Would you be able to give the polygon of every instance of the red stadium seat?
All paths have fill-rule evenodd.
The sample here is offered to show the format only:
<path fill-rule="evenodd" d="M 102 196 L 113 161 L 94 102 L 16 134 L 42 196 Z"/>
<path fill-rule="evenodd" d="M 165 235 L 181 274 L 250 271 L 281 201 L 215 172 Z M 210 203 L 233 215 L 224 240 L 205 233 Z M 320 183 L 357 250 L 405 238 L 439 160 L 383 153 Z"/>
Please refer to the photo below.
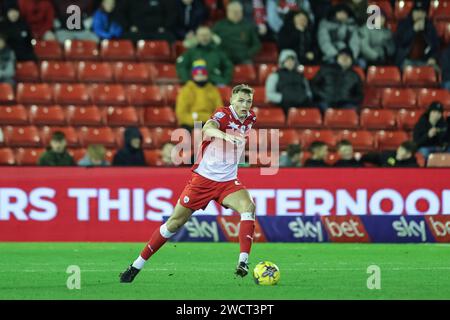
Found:
<path fill-rule="evenodd" d="M 401 86 L 401 74 L 399 68 L 395 66 L 370 66 L 367 71 L 367 84 L 370 86 Z"/>
<path fill-rule="evenodd" d="M 397 149 L 399 145 L 408 140 L 409 140 L 408 135 L 403 131 L 386 131 L 382 130 L 377 132 L 376 133 L 376 143 L 378 147 L 379 150 L 395 150 Z"/>
<path fill-rule="evenodd" d="M 255 84 L 257 79 L 256 75 L 256 71 L 254 66 L 250 64 L 243 64 L 239 65 L 235 65 L 234 67 L 233 76 L 232 82 L 235 84 Z"/>
<path fill-rule="evenodd" d="M 277 43 L 264 41 L 263 43 L 262 41 L 262 47 L 259 53 L 255 56 L 254 61 L 257 63 L 277 63 L 278 61 L 278 49 L 276 44 Z"/>
<path fill-rule="evenodd" d="M 366 78 L 364 69 L 362 69 L 362 68 L 358 66 L 355 66 L 351 69 L 357 73 L 360 78 L 362 82 L 364 82 Z"/>
<path fill-rule="evenodd" d="M 439 82 L 436 72 L 434 68 L 430 66 L 424 66 L 418 67 L 408 66 L 403 69 L 403 84 L 406 86 L 431 87 L 438 86 Z"/>
<path fill-rule="evenodd" d="M 75 126 L 101 126 L 104 124 L 103 115 L 102 111 L 96 106 L 67 106 L 67 119 L 69 124 Z"/>
<path fill-rule="evenodd" d="M 183 54 L 187 49 L 183 44 L 183 41 L 178 40 L 174 43 L 173 47 L 173 51 L 175 54 L 175 58 L 177 58 Z"/>
<path fill-rule="evenodd" d="M 374 136 L 372 132 L 363 130 L 352 131 L 348 130 L 342 130 L 338 135 L 338 140 L 347 140 L 351 142 L 354 150 L 363 151 L 369 151 L 373 149 L 375 144 Z"/>
<path fill-rule="evenodd" d="M 87 88 L 84 84 L 55 84 L 53 87 L 53 91 L 56 104 L 74 104 L 78 105 L 83 104 L 90 104 L 90 99 L 89 94 Z"/>
<path fill-rule="evenodd" d="M 165 100 L 165 104 L 170 105 L 175 105 L 177 96 L 180 89 L 180 86 L 178 85 L 166 85 L 160 88 L 164 91 L 163 92 Z"/>
<path fill-rule="evenodd" d="M 144 155 L 148 166 L 163 166 L 164 164 L 162 160 L 162 154 L 161 150 L 157 149 L 153 150 L 144 150 Z"/>
<path fill-rule="evenodd" d="M 59 105 L 47 106 L 42 106 L 32 105 L 29 110 L 29 115 L 31 124 L 36 125 L 65 125 L 66 123 L 65 115 L 63 109 Z"/>
<path fill-rule="evenodd" d="M 176 116 L 172 108 L 167 106 L 165 107 L 150 107 L 144 108 L 144 125 L 151 126 L 167 126 L 172 127 L 176 126 L 177 122 Z"/>
<path fill-rule="evenodd" d="M 318 128 L 322 127 L 322 118 L 321 114 L 319 110 L 315 108 L 290 108 L 289 110 L 287 124 L 289 127 L 306 128 Z"/>
<path fill-rule="evenodd" d="M 63 51 L 59 42 L 55 40 L 39 40 L 37 41 L 32 41 L 32 46 L 33 44 L 34 51 L 39 60 L 62 60 L 63 58 Z"/>
<path fill-rule="evenodd" d="M 76 81 L 76 72 L 74 67 L 71 62 L 57 61 L 42 61 L 40 67 L 41 73 L 41 77 L 42 81 L 49 82 L 72 82 Z"/>
<path fill-rule="evenodd" d="M 336 135 L 333 131 L 329 130 L 312 130 L 308 129 L 301 132 L 300 136 L 302 141 L 302 145 L 305 149 L 309 148 L 310 144 L 315 141 L 321 141 L 327 144 L 330 148 L 334 148 L 335 147 L 337 142 Z"/>
<path fill-rule="evenodd" d="M 319 71 L 320 70 L 320 66 L 304 66 L 304 68 L 303 73 L 306 79 L 311 80 L 312 80 Z"/>
<path fill-rule="evenodd" d="M 134 107 L 130 106 L 124 107 L 107 107 L 106 115 L 107 117 L 107 124 L 110 126 L 139 126 L 139 117 L 138 113 Z"/>
<path fill-rule="evenodd" d="M 79 144 L 79 142 L 78 135 L 74 128 L 69 126 L 43 126 L 40 132 L 40 136 L 44 146 L 48 145 L 51 139 L 53 133 L 57 131 L 64 132 L 68 147 L 72 147 L 80 145 Z"/>
<path fill-rule="evenodd" d="M 164 103 L 164 99 L 163 94 L 160 87 L 155 85 L 131 85 L 126 88 L 128 103 L 131 105 L 141 106 L 148 105 L 161 105 Z"/>
<path fill-rule="evenodd" d="M 17 148 L 15 153 L 15 157 L 17 165 L 24 166 L 33 166 L 38 165 L 38 161 L 41 155 L 45 152 L 45 148 Z"/>
<path fill-rule="evenodd" d="M 78 77 L 81 82 L 94 82 L 98 83 L 107 82 L 113 82 L 114 79 L 113 74 L 113 70 L 110 64 L 106 62 L 87 62 L 83 61 L 78 64 Z"/>
<path fill-rule="evenodd" d="M 361 113 L 360 123 L 362 128 L 371 130 L 378 129 L 391 129 L 395 128 L 396 123 L 396 119 L 395 114 L 392 110 L 386 110 L 380 109 L 382 110 L 372 109 L 363 109 Z"/>
<path fill-rule="evenodd" d="M 406 0 L 397 0 L 395 3 L 394 11 L 395 15 L 395 18 L 398 20 L 405 18 L 406 18 L 412 9 L 414 4 L 414 1 Z"/>
<path fill-rule="evenodd" d="M 127 62 L 119 62 L 114 65 L 114 76 L 116 81 L 122 83 L 146 83 L 150 82 L 150 74 L 146 64 Z"/>
<path fill-rule="evenodd" d="M 416 102 L 417 98 L 416 93 L 413 89 L 407 88 L 400 88 L 396 89 L 392 88 L 385 88 L 382 92 L 382 97 L 381 99 L 383 108 L 416 108 Z"/>
<path fill-rule="evenodd" d="M 357 128 L 359 124 L 359 120 L 358 115 L 355 110 L 347 109 L 342 110 L 338 109 L 333 109 L 329 108 L 325 113 L 324 121 L 324 125 L 332 129 L 351 128 Z"/>
<path fill-rule="evenodd" d="M 222 87 L 218 87 L 218 89 L 220 93 L 222 100 L 225 105 L 229 103 L 230 102 L 231 94 L 232 90 L 231 87 L 227 86 L 220 86 Z"/>
<path fill-rule="evenodd" d="M 438 1 L 430 1 L 429 16 L 431 18 L 435 19 L 450 20 L 450 1 L 446 0 L 442 0 Z"/>
<path fill-rule="evenodd" d="M 170 142 L 171 142 L 171 136 L 174 129 L 157 127 L 150 130 L 151 135 L 153 142 L 155 148 L 161 148 L 165 143 Z"/>
<path fill-rule="evenodd" d="M 398 129 L 405 130 L 412 130 L 418 121 L 423 112 L 423 110 L 414 110 L 402 109 L 398 111 L 397 116 L 397 125 Z"/>
<path fill-rule="evenodd" d="M 13 104 L 15 101 L 14 91 L 11 85 L 7 83 L 0 83 L 0 104 Z"/>
<path fill-rule="evenodd" d="M 77 163 L 85 156 L 87 152 L 87 148 L 77 148 L 75 149 L 68 149 L 68 153 L 72 156 L 75 162 Z"/>
<path fill-rule="evenodd" d="M 0 148 L 0 166 L 11 165 L 15 165 L 16 161 L 15 162 L 15 157 L 12 149 L 8 148 Z"/>
<path fill-rule="evenodd" d="M 135 51 L 132 42 L 128 40 L 103 40 L 100 45 L 101 49 L 100 55 L 104 60 L 117 61 L 135 61 Z"/>
<path fill-rule="evenodd" d="M 22 104 L 51 104 L 53 101 L 52 96 L 52 92 L 48 84 L 40 83 L 35 84 L 29 83 L 19 83 L 17 87 L 17 101 Z"/>
<path fill-rule="evenodd" d="M 78 130 L 78 134 L 82 147 L 86 147 L 91 144 L 101 144 L 107 147 L 116 147 L 116 142 L 115 137 L 113 131 L 108 127 L 83 127 Z"/>
<path fill-rule="evenodd" d="M 0 124 L 5 125 L 24 125 L 28 124 L 28 115 L 27 111 L 23 105 L 11 105 L 9 106 L 0 106 Z"/>
<path fill-rule="evenodd" d="M 256 86 L 252 88 L 254 89 L 253 101 L 253 105 L 259 107 L 270 105 L 266 102 L 265 89 L 265 87 L 263 86 Z"/>
<path fill-rule="evenodd" d="M 89 40 L 66 40 L 64 43 L 64 53 L 66 60 L 97 60 L 99 57 L 99 52 L 97 42 Z"/>
<path fill-rule="evenodd" d="M 33 61 L 25 61 L 21 62 L 17 62 L 16 64 L 16 68 L 15 79 L 17 82 L 37 82 L 40 80 L 39 77 L 39 70 L 35 62 Z"/>
<path fill-rule="evenodd" d="M 285 150 L 288 145 L 291 144 L 299 144 L 301 143 L 301 139 L 299 134 L 298 133 L 295 129 L 281 129 L 279 132 L 279 149 L 281 150 Z M 271 136 L 267 137 L 270 138 L 270 137 Z"/>
<path fill-rule="evenodd" d="M 260 64 L 258 67 L 258 84 L 261 85 L 265 85 L 266 80 L 269 75 L 277 70 L 278 68 L 277 64 Z"/>
<path fill-rule="evenodd" d="M 432 153 L 434 154 L 430 154 L 427 163 L 427 167 L 450 167 L 450 154 L 448 153 Z"/>
<path fill-rule="evenodd" d="M 139 40 L 137 43 L 137 48 L 136 55 L 139 61 L 165 61 L 169 62 L 173 60 L 173 58 L 170 46 L 168 42 L 164 40 Z"/>
<path fill-rule="evenodd" d="M 438 36 L 441 40 L 442 44 L 443 42 L 444 47 L 448 44 L 450 43 L 450 18 L 449 20 L 437 21 L 434 22 L 435 27 L 438 34 Z"/>
<path fill-rule="evenodd" d="M 381 89 L 379 88 L 374 87 L 370 86 L 368 86 L 364 88 L 364 99 L 362 103 L 362 106 L 366 108 L 381 108 Z"/>
<path fill-rule="evenodd" d="M 123 85 L 111 84 L 112 85 L 104 84 L 95 84 L 90 87 L 91 94 L 91 98 L 94 104 L 103 105 L 125 105 L 127 101 L 125 91 Z"/>
<path fill-rule="evenodd" d="M 176 68 L 175 64 L 167 63 L 163 63 L 157 62 L 159 63 L 148 63 L 147 66 L 148 66 L 151 78 L 153 81 L 159 84 L 176 84 L 180 82 L 176 72 Z"/>
<path fill-rule="evenodd" d="M 6 145 L 12 147 L 39 147 L 41 144 L 41 140 L 37 128 L 33 126 L 8 126 L 4 128 L 4 134 Z"/>
<path fill-rule="evenodd" d="M 420 89 L 417 95 L 417 106 L 420 108 L 428 108 L 428 107 L 432 102 L 437 101 L 441 102 L 444 106 L 444 108 L 450 109 L 450 93 L 448 90 L 444 89 L 432 89 L 422 88 L 424 89 Z"/>
<path fill-rule="evenodd" d="M 279 128 L 285 126 L 285 116 L 284 111 L 280 108 L 262 108 L 254 107 L 252 110 L 254 111 L 257 117 L 256 127 L 261 128 Z"/>

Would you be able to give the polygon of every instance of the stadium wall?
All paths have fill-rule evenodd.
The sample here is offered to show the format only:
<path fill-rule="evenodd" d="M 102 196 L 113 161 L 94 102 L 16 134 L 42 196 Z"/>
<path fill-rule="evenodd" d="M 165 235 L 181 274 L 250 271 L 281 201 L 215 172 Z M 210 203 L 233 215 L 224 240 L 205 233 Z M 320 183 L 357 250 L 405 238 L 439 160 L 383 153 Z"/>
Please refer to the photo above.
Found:
<path fill-rule="evenodd" d="M 247 186 L 255 200 L 257 211 L 256 241 L 295 242 L 450 242 L 450 169 L 382 169 L 376 168 L 354 169 L 280 169 L 276 176 L 262 175 L 258 168 L 241 168 L 239 175 L 241 182 Z M 171 212 L 190 175 L 189 168 L 68 168 L 2 167 L 0 173 L 0 241 L 146 241 L 152 233 Z M 211 201 L 206 210 L 200 210 L 172 240 L 176 241 L 237 241 L 239 216 Z"/>

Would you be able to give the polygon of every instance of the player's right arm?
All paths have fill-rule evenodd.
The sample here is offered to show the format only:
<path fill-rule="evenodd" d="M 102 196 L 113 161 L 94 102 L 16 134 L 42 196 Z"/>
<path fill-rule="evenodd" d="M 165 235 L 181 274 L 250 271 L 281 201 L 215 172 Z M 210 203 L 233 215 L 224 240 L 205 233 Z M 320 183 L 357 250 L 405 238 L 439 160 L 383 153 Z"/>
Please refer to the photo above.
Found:
<path fill-rule="evenodd" d="M 219 124 L 216 120 L 209 119 L 205 124 L 203 127 L 202 132 L 203 130 L 203 135 L 208 138 L 217 138 L 222 139 L 231 143 L 240 143 L 245 142 L 245 138 L 238 136 L 231 135 L 224 132 L 219 129 Z"/>

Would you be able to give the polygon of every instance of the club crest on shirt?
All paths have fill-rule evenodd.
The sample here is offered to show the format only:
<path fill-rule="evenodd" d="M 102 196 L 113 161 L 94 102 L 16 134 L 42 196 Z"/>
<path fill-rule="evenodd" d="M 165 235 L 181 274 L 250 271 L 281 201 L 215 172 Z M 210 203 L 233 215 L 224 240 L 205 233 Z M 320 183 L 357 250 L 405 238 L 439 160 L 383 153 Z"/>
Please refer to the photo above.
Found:
<path fill-rule="evenodd" d="M 183 203 L 188 203 L 190 199 L 189 198 L 188 196 L 185 196 L 183 200 L 185 202 Z"/>
<path fill-rule="evenodd" d="M 225 115 L 226 114 L 222 112 L 218 112 L 214 114 L 214 118 L 219 119 L 223 118 Z"/>

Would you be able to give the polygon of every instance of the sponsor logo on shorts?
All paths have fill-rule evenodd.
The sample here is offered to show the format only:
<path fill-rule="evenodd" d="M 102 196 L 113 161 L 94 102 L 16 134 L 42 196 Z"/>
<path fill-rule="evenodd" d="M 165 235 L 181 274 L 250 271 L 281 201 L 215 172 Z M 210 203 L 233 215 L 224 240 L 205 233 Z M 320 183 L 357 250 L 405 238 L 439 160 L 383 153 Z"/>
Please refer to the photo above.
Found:
<path fill-rule="evenodd" d="M 188 203 L 190 199 L 188 196 L 185 196 L 183 200 L 185 202 L 183 203 Z"/>

